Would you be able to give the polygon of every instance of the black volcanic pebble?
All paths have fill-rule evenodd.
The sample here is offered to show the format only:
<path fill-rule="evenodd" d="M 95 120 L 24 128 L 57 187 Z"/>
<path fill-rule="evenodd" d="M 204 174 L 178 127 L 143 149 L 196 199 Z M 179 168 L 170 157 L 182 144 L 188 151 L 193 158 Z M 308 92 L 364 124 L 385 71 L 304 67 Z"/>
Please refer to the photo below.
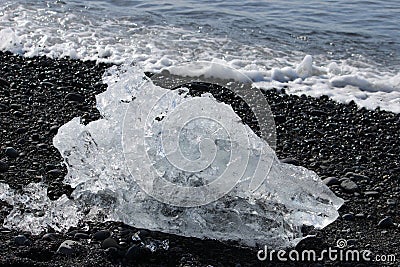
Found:
<path fill-rule="evenodd" d="M 47 233 L 43 235 L 42 238 L 43 240 L 50 241 L 55 241 L 57 239 L 57 235 L 54 233 Z"/>
<path fill-rule="evenodd" d="M 51 126 L 49 130 L 49 133 L 54 134 L 56 134 L 58 132 L 59 126 Z"/>
<path fill-rule="evenodd" d="M 47 149 L 48 147 L 48 145 L 44 143 L 40 143 L 39 145 L 38 143 L 36 147 L 39 149 Z"/>
<path fill-rule="evenodd" d="M 363 180 L 369 180 L 371 179 L 367 176 L 351 172 L 347 172 L 345 175 L 345 177 L 347 177 L 351 179 L 356 181 Z"/>
<path fill-rule="evenodd" d="M 20 245 L 25 245 L 30 242 L 29 241 L 24 235 L 19 235 L 15 237 L 14 240 L 15 244 Z"/>
<path fill-rule="evenodd" d="M 324 184 L 328 186 L 340 184 L 339 180 L 335 177 L 329 177 L 324 179 L 323 178 L 323 182 L 326 183 Z"/>
<path fill-rule="evenodd" d="M 106 249 L 111 247 L 118 248 L 120 247 L 118 243 L 115 239 L 111 238 L 105 238 L 107 239 L 103 240 L 102 245 L 101 245 L 103 249 Z"/>
<path fill-rule="evenodd" d="M 354 214 L 348 213 L 349 214 L 344 214 L 342 217 L 343 219 L 349 221 L 353 221 L 355 218 Z"/>
<path fill-rule="evenodd" d="M 358 242 L 358 240 L 356 239 L 348 239 L 347 242 L 348 247 L 349 246 L 353 246 L 357 244 Z"/>
<path fill-rule="evenodd" d="M 7 172 L 9 168 L 9 166 L 5 161 L 1 161 L 0 159 L 0 172 Z"/>
<path fill-rule="evenodd" d="M 365 196 L 370 197 L 370 196 L 373 197 L 377 197 L 381 194 L 379 192 L 375 191 L 365 191 L 364 194 Z"/>
<path fill-rule="evenodd" d="M 138 257 L 140 254 L 140 245 L 134 245 L 130 247 L 127 251 L 125 255 L 126 258 L 130 260 L 134 260 L 134 259 L 138 258 Z"/>
<path fill-rule="evenodd" d="M 0 88 L 8 88 L 10 87 L 10 83 L 6 80 L 0 77 Z"/>
<path fill-rule="evenodd" d="M 365 214 L 361 213 L 359 213 L 354 215 L 356 216 L 354 217 L 359 218 L 365 218 Z"/>
<path fill-rule="evenodd" d="M 88 239 L 91 237 L 87 234 L 85 233 L 81 233 L 79 232 L 75 234 L 74 237 L 76 239 Z"/>
<path fill-rule="evenodd" d="M 121 256 L 121 254 L 118 249 L 119 248 L 114 247 L 110 247 L 106 249 L 105 248 L 105 253 L 106 251 L 107 255 L 113 258 L 117 258 Z"/>
<path fill-rule="evenodd" d="M 358 189 L 358 188 L 357 184 L 349 179 L 343 179 L 340 184 L 341 187 L 344 191 L 352 193 L 353 192 L 357 191 Z"/>
<path fill-rule="evenodd" d="M 102 230 L 97 232 L 93 235 L 93 239 L 98 240 L 100 241 L 105 239 L 111 236 L 111 235 L 110 231 L 106 230 Z"/>
<path fill-rule="evenodd" d="M 140 238 L 145 238 L 150 236 L 150 232 L 149 231 L 145 229 L 141 229 L 138 233 L 138 234 Z"/>
<path fill-rule="evenodd" d="M 125 257 L 129 260 L 139 261 L 149 256 L 150 255 L 150 251 L 148 248 L 144 247 L 141 245 L 132 245 L 127 251 L 125 255 Z"/>
<path fill-rule="evenodd" d="M 378 223 L 378 227 L 383 228 L 388 228 L 394 226 L 393 219 L 390 217 L 385 217 L 385 218 L 379 221 Z"/>
<path fill-rule="evenodd" d="M 56 177 L 61 175 L 62 173 L 63 172 L 59 169 L 53 169 L 51 170 L 50 170 L 46 173 L 49 175 Z"/>
<path fill-rule="evenodd" d="M 18 128 L 16 132 L 18 134 L 23 134 L 27 132 L 27 128 L 23 127 L 19 128 Z"/>
<path fill-rule="evenodd" d="M 66 100 L 78 102 L 84 102 L 85 98 L 81 94 L 75 93 L 68 93 L 65 97 Z"/>
<path fill-rule="evenodd" d="M 2 103 L 0 103 L 0 112 L 4 112 L 8 110 L 9 108 L 10 107 Z"/>
<path fill-rule="evenodd" d="M 79 251 L 79 247 L 82 245 L 79 242 L 71 240 L 66 240 L 58 247 L 57 252 L 58 253 L 66 255 L 70 255 L 75 254 Z"/>
<path fill-rule="evenodd" d="M 32 134 L 31 139 L 34 141 L 39 141 L 40 139 L 40 138 L 39 134 Z"/>
<path fill-rule="evenodd" d="M 15 148 L 11 147 L 7 147 L 5 150 L 6 157 L 7 155 L 10 158 L 17 158 L 19 155 L 19 153 Z"/>
<path fill-rule="evenodd" d="M 397 201 L 394 199 L 387 199 L 386 202 L 388 205 L 396 205 Z"/>
<path fill-rule="evenodd" d="M 75 229 L 73 230 L 72 230 L 68 232 L 67 231 L 67 235 L 73 237 L 77 232 L 78 234 L 79 230 Z"/>

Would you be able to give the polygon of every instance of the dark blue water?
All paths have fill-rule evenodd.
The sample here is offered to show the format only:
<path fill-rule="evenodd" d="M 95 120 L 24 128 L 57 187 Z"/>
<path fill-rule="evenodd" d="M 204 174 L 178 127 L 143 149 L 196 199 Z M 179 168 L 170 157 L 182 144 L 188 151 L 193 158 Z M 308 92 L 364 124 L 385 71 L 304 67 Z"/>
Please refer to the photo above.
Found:
<path fill-rule="evenodd" d="M 110 1 L 87 1 L 82 4 L 101 14 L 106 14 L 110 16 L 131 18 L 137 21 L 151 25 L 167 24 L 194 30 L 200 29 L 205 32 L 220 36 L 225 36 L 243 43 L 263 44 L 269 47 L 286 52 L 295 50 L 310 54 L 325 54 L 330 58 L 341 59 L 360 55 L 384 65 L 399 66 L 400 48 L 400 1 L 396 0 L 353 1 L 341 0 L 315 1 L 296 0 L 270 1 L 167 1 Z"/>
<path fill-rule="evenodd" d="M 256 1 L 250 0 L 242 1 L 224 0 L 210 1 L 206 0 L 196 1 L 129 1 L 123 0 L 87 1 L 19 1 L 6 2 L 33 8 L 47 8 L 63 12 L 77 12 L 84 16 L 100 21 L 107 17 L 114 20 L 127 20 L 142 26 L 167 25 L 229 38 L 239 43 L 262 45 L 284 52 L 299 51 L 308 54 L 325 54 L 328 58 L 341 59 L 358 56 L 362 56 L 379 64 L 390 66 L 399 66 L 400 36 L 400 1 L 396 0 L 356 0 L 352 1 L 344 0 L 330 0 L 324 1 L 310 0 Z"/>

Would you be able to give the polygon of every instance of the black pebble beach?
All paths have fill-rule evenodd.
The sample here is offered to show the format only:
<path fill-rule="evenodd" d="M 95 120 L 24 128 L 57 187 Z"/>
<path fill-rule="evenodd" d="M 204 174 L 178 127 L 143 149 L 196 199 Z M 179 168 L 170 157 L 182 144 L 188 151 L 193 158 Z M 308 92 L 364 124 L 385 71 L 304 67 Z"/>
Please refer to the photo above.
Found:
<path fill-rule="evenodd" d="M 87 223 L 66 233 L 44 233 L 38 236 L 0 227 L 0 266 L 300 266 L 375 266 L 387 265 L 400 266 L 400 115 L 384 111 L 360 109 L 353 103 L 339 104 L 324 96 L 318 99 L 312 97 L 288 95 L 282 90 L 264 92 L 275 117 L 277 133 L 277 156 L 285 162 L 303 166 L 315 171 L 337 195 L 346 201 L 340 211 L 340 218 L 322 230 L 304 229 L 305 233 L 313 235 L 299 243 L 296 250 L 314 249 L 318 251 L 336 246 L 337 239 L 347 240 L 347 248 L 372 251 L 373 255 L 396 255 L 396 261 L 383 263 L 333 261 L 327 260 L 315 262 L 260 262 L 257 258 L 257 250 L 237 246 L 237 244 L 183 237 L 137 229 L 117 222 Z M 66 172 L 61 156 L 51 143 L 59 127 L 78 115 L 85 123 L 100 118 L 95 105 L 95 95 L 107 89 L 100 79 L 108 65 L 69 59 L 52 59 L 44 57 L 25 58 L 6 52 L 0 52 L 0 182 L 9 184 L 10 188 L 19 189 L 31 182 L 44 181 L 48 186 L 48 196 L 53 200 L 64 194 L 70 194 L 73 189 L 62 184 Z M 154 253 L 137 243 L 136 236 L 147 242 L 169 241 L 169 249 L 157 249 Z M 0 216 L 1 222 L 12 208 L 1 202 Z"/>

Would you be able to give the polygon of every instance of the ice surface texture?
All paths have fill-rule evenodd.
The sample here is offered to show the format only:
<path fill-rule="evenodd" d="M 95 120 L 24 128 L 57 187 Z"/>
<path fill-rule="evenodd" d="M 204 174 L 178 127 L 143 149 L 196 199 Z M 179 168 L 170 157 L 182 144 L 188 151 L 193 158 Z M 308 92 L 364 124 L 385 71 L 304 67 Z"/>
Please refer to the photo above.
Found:
<path fill-rule="evenodd" d="M 194 237 L 237 241 L 248 246 L 267 245 L 272 248 L 294 247 L 302 238 L 301 227 L 307 224 L 321 229 L 338 218 L 337 209 L 343 204 L 343 200 L 335 196 L 314 172 L 304 168 L 280 163 L 272 149 L 246 126 L 228 105 L 218 102 L 209 94 L 198 97 L 188 96 L 185 90 L 168 90 L 144 81 L 142 73 L 132 68 L 119 70 L 115 67 L 103 78 L 108 84 L 107 91 L 97 96 L 97 106 L 103 118 L 85 125 L 81 124 L 79 118 L 75 118 L 60 128 L 54 139 L 54 144 L 64 159 L 68 169 L 64 182 L 75 188 L 70 201 L 65 196 L 55 201 L 49 201 L 40 185 L 31 185 L 23 195 L 3 189 L 0 198 L 14 205 L 14 209 L 6 219 L 5 225 L 38 233 L 48 226 L 62 230 L 83 220 L 98 220 L 103 219 L 120 221 L 136 227 Z M 194 113 L 206 110 L 219 116 L 211 118 L 202 117 L 180 126 L 171 122 L 178 122 L 188 114 L 173 112 L 189 103 Z M 18 205 L 35 211 L 38 207 L 45 204 L 44 214 L 20 213 Z M 219 198 L 204 205 L 192 205 L 194 200 L 215 196 Z M 179 143 L 180 154 L 175 156 L 167 151 L 172 143 L 167 140 Z M 232 166 L 228 176 L 223 179 L 216 179 Z M 188 198 L 186 188 L 191 188 L 195 193 Z M 138 121 L 145 122 L 142 128 L 138 127 Z"/>

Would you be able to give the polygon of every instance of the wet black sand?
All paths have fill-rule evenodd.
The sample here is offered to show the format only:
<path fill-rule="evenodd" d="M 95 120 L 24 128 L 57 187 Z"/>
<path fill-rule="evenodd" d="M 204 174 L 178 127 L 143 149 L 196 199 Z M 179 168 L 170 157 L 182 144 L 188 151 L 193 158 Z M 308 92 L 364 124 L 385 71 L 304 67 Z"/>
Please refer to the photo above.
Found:
<path fill-rule="evenodd" d="M 265 94 L 276 118 L 277 130 L 277 155 L 285 161 L 304 166 L 317 172 L 323 178 L 336 177 L 330 180 L 330 188 L 347 202 L 340 210 L 341 218 L 322 230 L 304 230 L 317 236 L 300 242 L 297 250 L 312 249 L 319 250 L 335 246 L 338 239 L 346 239 L 350 249 L 371 250 L 373 256 L 394 254 L 398 260 L 391 265 L 399 266 L 400 259 L 400 115 L 378 110 L 372 111 L 357 108 L 354 104 L 344 105 L 333 102 L 326 97 L 319 98 L 290 96 L 282 92 L 270 91 Z M 17 189 L 31 182 L 45 181 L 49 185 L 48 196 L 55 198 L 72 190 L 62 185 L 62 179 L 66 173 L 57 150 L 52 145 L 52 139 L 60 126 L 79 115 L 87 122 L 98 118 L 94 96 L 107 88 L 100 81 L 106 65 L 67 59 L 27 58 L 0 52 L 0 182 L 4 182 Z M 169 240 L 170 248 L 166 251 L 161 249 L 154 253 L 135 245 L 130 236 L 138 230 L 119 223 L 89 224 L 69 232 L 43 237 L 1 228 L 0 233 L 0 266 L 152 266 L 218 266 L 299 265 L 299 263 L 259 262 L 256 255 L 258 251 L 210 240 L 205 241 L 145 231 L 140 232 L 141 240 Z M 109 246 L 117 248 L 101 248 L 108 245 L 103 241 L 93 239 L 94 234 L 100 230 L 108 230 L 115 241 L 123 243 Z M 64 240 L 74 240 L 80 243 L 71 256 L 55 252 Z M 367 263 L 331 261 L 326 257 L 324 261 L 313 263 L 307 262 L 302 265 L 322 266 L 329 265 L 339 266 L 372 265 Z M 1 202 L 0 217 L 1 221 L 11 208 Z M 10 148 L 6 154 L 6 147 L 12 147 L 18 152 L 16 156 Z M 28 240 L 20 239 L 17 235 L 23 235 Z M 391 263 L 374 263 L 379 266 Z"/>

